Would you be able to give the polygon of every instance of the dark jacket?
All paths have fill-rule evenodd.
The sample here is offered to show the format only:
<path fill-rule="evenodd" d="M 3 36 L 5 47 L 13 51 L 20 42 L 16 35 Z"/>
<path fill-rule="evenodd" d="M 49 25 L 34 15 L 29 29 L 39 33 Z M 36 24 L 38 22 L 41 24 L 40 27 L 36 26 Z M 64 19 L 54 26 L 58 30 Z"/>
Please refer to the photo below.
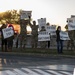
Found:
<path fill-rule="evenodd" d="M 56 37 L 57 35 L 56 41 L 60 41 L 60 31 L 58 30 L 56 30 Z"/>
<path fill-rule="evenodd" d="M 4 38 L 3 34 L 2 29 L 6 28 L 6 25 L 4 24 L 0 27 L 1 37 L 2 41 Z"/>
<path fill-rule="evenodd" d="M 8 40 L 11 41 L 14 39 L 14 35 L 10 37 L 9 36 Z M 15 33 L 14 28 L 12 24 L 11 24 L 7 27 L 12 27 L 14 33 Z"/>

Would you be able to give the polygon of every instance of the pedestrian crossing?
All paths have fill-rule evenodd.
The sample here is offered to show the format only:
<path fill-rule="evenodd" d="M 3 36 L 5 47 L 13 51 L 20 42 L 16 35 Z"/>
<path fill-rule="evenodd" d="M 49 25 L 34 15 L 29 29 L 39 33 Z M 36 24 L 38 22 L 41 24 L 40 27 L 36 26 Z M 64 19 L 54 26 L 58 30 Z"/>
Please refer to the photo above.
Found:
<path fill-rule="evenodd" d="M 23 68 L 17 69 L 18 68 L 10 70 L 0 71 L 0 75 L 73 75 L 73 73 L 72 72 L 64 71 L 59 71 L 47 69 L 43 69 L 31 68 Z"/>

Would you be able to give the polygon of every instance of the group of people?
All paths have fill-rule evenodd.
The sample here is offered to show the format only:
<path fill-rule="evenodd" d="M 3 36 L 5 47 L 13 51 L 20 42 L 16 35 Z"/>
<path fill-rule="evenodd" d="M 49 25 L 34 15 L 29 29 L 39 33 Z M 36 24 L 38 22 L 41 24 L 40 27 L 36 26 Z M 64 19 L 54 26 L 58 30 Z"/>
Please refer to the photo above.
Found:
<path fill-rule="evenodd" d="M 32 29 L 32 48 L 37 48 L 38 36 L 38 24 L 37 26 L 35 21 L 33 21 L 33 25 L 30 23 L 29 23 Z M 57 52 L 59 53 L 63 53 L 63 40 L 60 39 L 60 36 L 61 26 L 58 26 L 56 32 L 56 36 L 57 48 Z M 42 47 L 46 47 L 46 44 L 44 43 L 47 43 L 49 49 L 50 47 L 50 41 L 44 42 L 45 41 L 41 42 L 41 46 L 43 44 L 45 45 Z M 46 31 L 44 27 L 43 26 L 41 31 Z M 47 25 L 50 25 L 48 22 Z"/>
<path fill-rule="evenodd" d="M 0 26 L 1 38 L 1 48 L 2 52 L 5 52 L 12 51 L 13 42 L 14 36 L 8 37 L 10 38 L 4 38 L 3 31 L 2 32 L 3 29 L 8 27 L 12 27 L 14 33 L 14 26 L 13 28 L 12 24 L 7 25 L 9 24 L 2 24 L 1 28 Z"/>
<path fill-rule="evenodd" d="M 15 34 L 14 28 L 12 24 L 4 24 L 0 27 L 0 32 L 1 32 L 1 49 L 3 53 L 4 51 L 7 52 L 7 51 L 12 51 L 12 47 L 13 47 L 13 39 L 14 39 L 14 35 L 8 38 L 4 39 L 3 32 L 2 32 L 2 29 L 7 28 L 7 27 L 12 27 L 14 34 Z M 38 27 L 40 26 L 36 25 L 36 21 L 33 21 L 33 24 L 31 23 L 31 18 L 30 17 L 26 24 L 29 24 L 32 30 L 31 32 L 32 35 L 31 36 L 32 39 L 31 39 L 31 46 L 32 46 L 32 48 L 37 48 L 38 45 Z M 56 32 L 57 51 L 58 53 L 63 53 L 63 40 L 60 39 L 60 31 L 61 31 L 61 26 L 58 26 Z M 22 34 L 22 39 L 17 39 L 17 44 L 16 47 L 18 47 L 18 40 L 20 40 L 21 43 L 22 41 L 25 42 L 26 41 L 26 35 L 28 34 L 24 32 L 24 30 L 27 28 L 25 27 L 24 30 L 22 28 L 21 31 L 23 31 L 23 34 L 21 33 L 20 34 Z M 50 48 L 50 41 L 47 41 L 45 42 L 43 41 L 41 42 L 40 46 L 43 46 L 41 48 L 45 48 L 46 46 L 48 46 L 48 48 Z M 41 31 L 46 31 L 44 27 L 43 26 Z M 46 25 L 50 25 L 48 22 Z M 24 39 L 23 39 L 23 36 L 24 36 Z M 23 21 L 24 22 L 24 21 Z M 25 35 L 25 36 L 24 36 Z M 25 40 L 24 39 L 25 39 Z M 46 43 L 46 44 L 45 44 Z"/>
<path fill-rule="evenodd" d="M 36 26 L 36 21 L 33 21 L 33 23 L 31 23 L 31 19 L 30 16 L 27 24 L 29 24 L 32 30 L 31 33 L 32 34 L 31 37 L 31 44 L 32 48 L 37 48 L 38 44 L 38 30 L 39 26 L 37 24 Z M 57 31 L 56 29 L 56 34 L 57 38 L 56 39 L 57 45 L 57 49 L 58 53 L 63 53 L 63 40 L 60 39 L 60 36 L 61 26 L 58 26 Z M 50 41 L 44 41 L 40 42 L 40 44 L 41 48 L 45 48 L 47 45 L 49 49 L 50 47 Z M 47 30 L 43 27 L 42 26 L 41 31 L 45 31 Z M 49 22 L 45 25 L 49 25 L 50 26 Z M 25 24 L 24 26 L 26 26 Z M 25 33 L 24 32 L 24 34 L 25 34 Z M 26 38 L 26 37 L 25 36 L 25 38 Z"/>

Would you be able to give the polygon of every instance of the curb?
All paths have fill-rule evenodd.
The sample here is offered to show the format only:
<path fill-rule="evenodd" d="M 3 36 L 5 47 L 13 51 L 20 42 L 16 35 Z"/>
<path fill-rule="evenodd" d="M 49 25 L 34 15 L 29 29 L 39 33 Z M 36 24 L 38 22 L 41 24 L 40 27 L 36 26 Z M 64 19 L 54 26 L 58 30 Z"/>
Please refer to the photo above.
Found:
<path fill-rule="evenodd" d="M 75 58 L 75 56 L 69 55 L 57 54 L 59 55 L 55 54 L 57 55 L 53 54 L 44 54 L 32 53 L 22 53 L 10 52 L 0 52 L 0 55 L 14 55 L 19 56 L 17 55 L 22 56 L 22 55 L 25 56 L 25 55 L 32 56 L 40 56 L 45 57 L 49 57 L 62 58 Z"/>

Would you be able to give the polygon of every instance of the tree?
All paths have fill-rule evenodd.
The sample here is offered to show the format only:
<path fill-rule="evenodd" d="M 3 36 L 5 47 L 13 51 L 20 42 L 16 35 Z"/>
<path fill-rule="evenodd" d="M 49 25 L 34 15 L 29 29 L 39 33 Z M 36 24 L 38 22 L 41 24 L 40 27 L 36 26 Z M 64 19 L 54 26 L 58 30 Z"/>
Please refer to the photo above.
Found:
<path fill-rule="evenodd" d="M 0 13 L 0 21 L 2 24 L 2 21 L 8 22 L 7 21 L 10 23 L 12 23 L 19 24 L 20 22 L 20 13 L 16 10 L 10 10 Z"/>

